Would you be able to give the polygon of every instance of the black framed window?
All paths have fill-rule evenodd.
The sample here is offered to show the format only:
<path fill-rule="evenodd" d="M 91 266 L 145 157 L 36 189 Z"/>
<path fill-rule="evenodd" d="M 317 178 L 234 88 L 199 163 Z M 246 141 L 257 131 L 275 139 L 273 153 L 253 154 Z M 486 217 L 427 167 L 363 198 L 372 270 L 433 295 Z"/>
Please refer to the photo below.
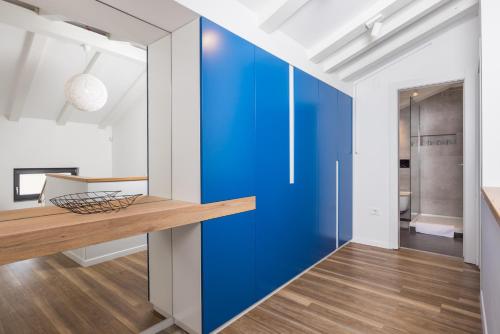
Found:
<path fill-rule="evenodd" d="M 29 201 L 38 199 L 45 183 L 47 173 L 54 173 L 70 175 L 78 175 L 78 168 L 75 167 L 71 168 L 17 168 L 13 170 L 14 182 L 14 202 L 23 201 Z"/>

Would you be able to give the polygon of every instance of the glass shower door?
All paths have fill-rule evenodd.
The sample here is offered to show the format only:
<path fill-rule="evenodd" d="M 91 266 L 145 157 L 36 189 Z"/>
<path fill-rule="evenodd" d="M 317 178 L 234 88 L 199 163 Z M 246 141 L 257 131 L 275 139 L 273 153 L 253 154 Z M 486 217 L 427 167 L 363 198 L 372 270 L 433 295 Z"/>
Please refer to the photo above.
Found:
<path fill-rule="evenodd" d="M 421 196 L 420 173 L 420 149 L 421 145 L 420 122 L 420 105 L 414 101 L 414 97 L 410 97 L 410 149 L 410 186 L 411 196 L 410 194 L 411 221 L 413 221 L 417 218 L 421 211 L 421 202 L 420 198 Z"/>

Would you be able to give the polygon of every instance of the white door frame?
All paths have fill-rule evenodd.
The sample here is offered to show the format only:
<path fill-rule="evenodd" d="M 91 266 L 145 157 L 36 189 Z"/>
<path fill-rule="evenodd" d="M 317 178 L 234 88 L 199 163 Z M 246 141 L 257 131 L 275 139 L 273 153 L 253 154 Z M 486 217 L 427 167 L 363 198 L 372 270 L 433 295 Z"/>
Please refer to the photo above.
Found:
<path fill-rule="evenodd" d="M 390 128 L 393 139 L 389 141 L 389 151 L 392 162 L 390 166 L 389 202 L 390 208 L 389 217 L 390 221 L 389 240 L 391 248 L 398 249 L 399 245 L 399 150 L 399 90 L 450 82 L 458 82 L 463 81 L 463 160 L 464 164 L 463 169 L 463 206 L 464 238 L 463 253 L 465 262 L 479 264 L 479 249 L 480 245 L 479 234 L 479 191 L 480 187 L 479 144 L 479 110 L 477 110 L 477 94 L 478 76 L 477 72 L 472 70 L 459 74 L 437 74 L 431 77 L 395 82 L 389 85 L 389 106 L 392 111 Z"/>

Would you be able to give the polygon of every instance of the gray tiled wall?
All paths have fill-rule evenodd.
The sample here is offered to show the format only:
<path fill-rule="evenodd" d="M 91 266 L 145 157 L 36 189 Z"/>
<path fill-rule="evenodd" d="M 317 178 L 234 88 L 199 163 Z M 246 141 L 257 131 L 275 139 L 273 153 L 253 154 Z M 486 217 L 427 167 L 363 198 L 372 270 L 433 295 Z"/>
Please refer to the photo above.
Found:
<path fill-rule="evenodd" d="M 411 181 L 412 193 L 417 193 L 417 182 L 415 178 L 419 175 L 421 213 L 458 217 L 462 217 L 463 187 L 463 168 L 461 164 L 463 160 L 463 126 L 462 122 L 463 98 L 461 88 L 453 88 L 425 100 L 414 106 L 413 110 L 420 109 L 420 122 L 416 121 L 417 113 L 412 113 L 412 135 L 416 130 L 415 124 L 420 124 L 421 141 L 420 152 L 420 161 L 411 161 L 412 171 L 400 169 L 400 190 L 408 190 Z M 409 148 L 408 139 L 409 123 L 410 118 L 409 109 L 403 109 L 400 114 L 400 157 L 408 156 Z M 412 201 L 415 202 L 416 198 L 412 195 Z M 418 203 L 412 203 L 413 208 Z"/>

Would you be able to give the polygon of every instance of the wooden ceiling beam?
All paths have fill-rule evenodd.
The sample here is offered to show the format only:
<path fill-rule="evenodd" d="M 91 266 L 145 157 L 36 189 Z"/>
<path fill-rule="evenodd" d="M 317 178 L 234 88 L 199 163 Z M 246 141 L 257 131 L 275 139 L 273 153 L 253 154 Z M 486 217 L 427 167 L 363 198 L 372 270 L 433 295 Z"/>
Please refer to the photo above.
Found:
<path fill-rule="evenodd" d="M 99 128 L 103 129 L 119 119 L 126 112 L 130 106 L 130 102 L 141 96 L 147 96 L 146 85 L 141 87 L 141 84 L 146 74 L 146 70 L 144 70 L 136 79 L 126 91 L 120 98 L 113 108 L 105 115 L 99 124 Z"/>
<path fill-rule="evenodd" d="M 268 33 L 271 33 L 278 29 L 281 26 L 307 3 L 311 0 L 284 0 L 279 6 L 268 13 L 261 21 L 259 27 Z"/>
<path fill-rule="evenodd" d="M 368 31 L 366 23 L 374 18 L 378 17 L 383 21 L 412 2 L 414 0 L 384 0 L 383 2 L 379 2 L 354 18 L 335 33 L 326 39 L 321 41 L 308 51 L 308 54 L 311 61 L 318 63 L 322 61 L 352 41 Z"/>
<path fill-rule="evenodd" d="M 74 25 L 64 22 L 53 21 L 43 17 L 32 11 L 4 1 L 0 1 L 0 22 L 16 27 L 22 30 L 32 32 L 37 34 L 80 45 L 85 44 L 100 52 L 107 53 L 140 63 L 146 63 L 147 54 L 145 50 L 132 46 L 128 43 L 112 41 L 105 36 L 86 30 Z"/>
<path fill-rule="evenodd" d="M 427 15 L 433 12 L 438 8 L 451 1 L 449 0 L 425 0 L 414 2 L 400 11 L 389 19 L 384 21 L 380 32 L 378 36 L 374 37 L 369 34 L 367 34 L 355 40 L 351 43 L 337 52 L 323 63 L 325 72 L 330 73 L 338 70 L 361 55 L 390 38 L 397 35 L 411 25 L 422 19 Z"/>
<path fill-rule="evenodd" d="M 342 80 L 351 81 L 356 79 L 396 56 L 405 50 L 415 46 L 429 38 L 434 34 L 444 29 L 459 20 L 470 15 L 477 14 L 479 4 L 479 0 L 457 0 L 446 5 L 417 23 L 410 29 L 401 33 L 372 51 L 360 57 L 337 73 Z"/>
<path fill-rule="evenodd" d="M 12 91 L 9 97 L 7 108 L 7 118 L 11 121 L 18 121 L 21 117 L 23 113 L 25 104 L 30 92 L 32 83 L 38 69 L 41 61 L 45 52 L 47 41 L 47 37 L 38 35 L 32 32 L 27 32 L 25 38 L 20 57 L 19 56 L 16 72 L 16 76 Z"/>

